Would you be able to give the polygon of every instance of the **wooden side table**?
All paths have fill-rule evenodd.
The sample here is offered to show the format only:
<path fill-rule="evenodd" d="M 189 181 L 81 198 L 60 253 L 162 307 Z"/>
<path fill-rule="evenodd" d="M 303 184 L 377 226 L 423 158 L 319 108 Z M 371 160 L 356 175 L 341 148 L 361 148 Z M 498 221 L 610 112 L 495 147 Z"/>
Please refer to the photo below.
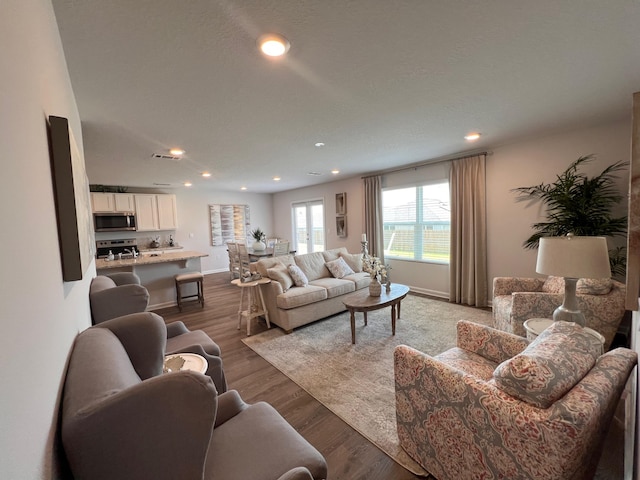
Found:
<path fill-rule="evenodd" d="M 247 336 L 250 336 L 251 320 L 256 317 L 264 316 L 269 329 L 270 327 L 269 314 L 266 308 L 260 285 L 267 284 L 272 280 L 268 278 L 262 278 L 258 280 L 243 283 L 240 279 L 236 279 L 231 282 L 241 288 L 241 292 L 238 316 L 238 325 L 237 329 L 241 329 L 242 317 L 246 318 L 247 326 Z M 243 311 L 244 297 L 245 289 L 247 292 L 247 309 Z"/>

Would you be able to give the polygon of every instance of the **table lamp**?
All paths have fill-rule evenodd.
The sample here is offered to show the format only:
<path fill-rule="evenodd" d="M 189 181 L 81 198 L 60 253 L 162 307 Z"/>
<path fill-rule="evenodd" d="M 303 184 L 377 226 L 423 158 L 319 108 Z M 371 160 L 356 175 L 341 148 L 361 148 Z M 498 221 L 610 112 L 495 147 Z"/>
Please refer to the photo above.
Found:
<path fill-rule="evenodd" d="M 586 326 L 586 320 L 584 314 L 579 310 L 576 295 L 576 286 L 578 279 L 583 278 L 597 279 L 602 278 L 611 278 L 611 273 L 606 238 L 593 236 L 575 236 L 571 234 L 564 237 L 544 237 L 540 239 L 537 259 L 536 272 L 547 275 L 564 277 L 565 287 L 563 304 L 556 309 L 553 314 L 553 321 L 561 321 L 574 322 L 582 326 Z"/>

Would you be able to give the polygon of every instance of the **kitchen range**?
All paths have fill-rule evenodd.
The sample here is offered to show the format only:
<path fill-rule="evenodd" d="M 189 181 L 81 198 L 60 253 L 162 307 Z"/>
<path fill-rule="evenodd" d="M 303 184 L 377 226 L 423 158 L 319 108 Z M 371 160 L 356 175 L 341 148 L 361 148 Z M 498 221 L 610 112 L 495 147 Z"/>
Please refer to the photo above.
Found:
<path fill-rule="evenodd" d="M 96 241 L 96 257 L 99 259 L 108 259 L 110 253 L 114 255 L 114 258 L 123 259 L 130 259 L 135 257 L 133 253 L 138 251 L 137 239 L 133 238 L 129 239 L 102 240 Z"/>

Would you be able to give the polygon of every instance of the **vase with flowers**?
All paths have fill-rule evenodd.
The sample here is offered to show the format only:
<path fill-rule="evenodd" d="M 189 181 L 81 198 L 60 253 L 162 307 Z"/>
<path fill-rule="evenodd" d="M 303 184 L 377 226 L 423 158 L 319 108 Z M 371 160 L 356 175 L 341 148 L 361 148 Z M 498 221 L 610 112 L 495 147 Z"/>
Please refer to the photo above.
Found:
<path fill-rule="evenodd" d="M 382 289 L 381 282 L 385 281 L 388 275 L 388 270 L 390 270 L 390 266 L 383 264 L 380 258 L 368 255 L 363 260 L 363 270 L 371 275 L 371 281 L 369 287 L 369 292 L 370 296 L 380 296 Z"/>
<path fill-rule="evenodd" d="M 266 234 L 259 228 L 254 229 L 256 230 L 251 231 L 251 235 L 255 241 L 252 246 L 254 251 L 261 251 L 266 249 L 266 244 L 264 241 L 266 238 Z"/>

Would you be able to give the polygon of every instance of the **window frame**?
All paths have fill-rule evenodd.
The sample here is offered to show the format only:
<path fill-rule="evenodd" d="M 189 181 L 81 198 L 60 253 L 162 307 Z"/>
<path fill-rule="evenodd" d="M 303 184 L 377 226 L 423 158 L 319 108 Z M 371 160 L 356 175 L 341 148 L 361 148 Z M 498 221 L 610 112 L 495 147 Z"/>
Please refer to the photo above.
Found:
<path fill-rule="evenodd" d="M 431 220 L 425 223 L 424 214 L 424 187 L 446 184 L 450 194 L 450 184 L 448 179 L 439 179 L 407 185 L 396 185 L 382 189 L 383 235 L 388 225 L 413 227 L 413 257 L 397 256 L 393 255 L 385 248 L 385 259 L 425 263 L 441 265 L 449 265 L 451 258 L 450 247 L 449 254 L 446 260 L 437 260 L 432 257 L 424 258 L 424 235 L 425 227 L 438 224 L 438 220 Z M 390 191 L 407 189 L 412 188 L 415 190 L 415 219 L 412 221 L 405 221 L 391 222 L 385 221 L 384 208 L 384 193 Z M 449 214 L 449 243 L 451 232 L 451 215 Z M 451 214 L 450 203 L 451 201 L 449 196 L 449 212 Z"/>

